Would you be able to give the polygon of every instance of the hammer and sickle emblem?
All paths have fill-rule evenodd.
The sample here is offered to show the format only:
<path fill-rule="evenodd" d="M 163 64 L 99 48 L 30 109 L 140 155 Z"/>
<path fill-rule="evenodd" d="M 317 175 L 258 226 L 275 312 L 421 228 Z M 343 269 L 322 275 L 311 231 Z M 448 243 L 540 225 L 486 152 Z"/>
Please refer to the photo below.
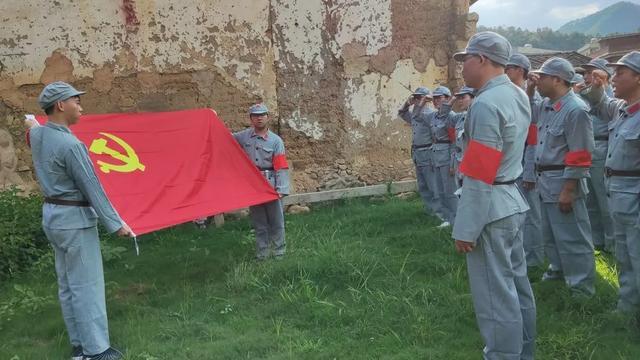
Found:
<path fill-rule="evenodd" d="M 122 147 L 127 154 L 123 154 L 107 146 L 107 140 L 103 138 L 94 139 L 91 144 L 89 150 L 91 152 L 98 155 L 107 155 L 122 162 L 122 164 L 114 164 L 98 160 L 97 162 L 102 172 L 107 173 L 111 171 L 127 173 L 137 171 L 135 170 L 145 171 L 145 166 L 140 161 L 134 149 L 130 145 L 120 138 L 112 134 L 99 132 L 99 134 L 110 139 Z"/>

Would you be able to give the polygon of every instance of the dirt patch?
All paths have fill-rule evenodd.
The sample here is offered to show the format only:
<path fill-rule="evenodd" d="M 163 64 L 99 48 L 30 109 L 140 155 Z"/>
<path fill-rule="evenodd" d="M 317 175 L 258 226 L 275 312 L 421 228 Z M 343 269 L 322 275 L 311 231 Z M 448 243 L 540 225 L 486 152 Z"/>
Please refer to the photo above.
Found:
<path fill-rule="evenodd" d="M 40 82 L 44 84 L 48 84 L 55 81 L 59 81 L 72 82 L 74 79 L 73 73 L 74 67 L 72 62 L 60 50 L 56 50 L 50 57 L 45 60 L 45 68 L 40 78 Z"/>

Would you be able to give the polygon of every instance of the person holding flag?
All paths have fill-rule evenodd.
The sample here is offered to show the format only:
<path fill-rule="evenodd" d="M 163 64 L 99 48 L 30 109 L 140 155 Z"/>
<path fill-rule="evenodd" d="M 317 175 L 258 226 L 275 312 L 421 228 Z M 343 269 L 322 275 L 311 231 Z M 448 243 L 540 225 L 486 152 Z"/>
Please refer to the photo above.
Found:
<path fill-rule="evenodd" d="M 35 173 L 44 197 L 42 227 L 55 252 L 55 265 L 59 289 L 58 294 L 63 316 L 72 347 L 72 360 L 117 360 L 123 357 L 122 353 L 110 346 L 106 308 L 104 279 L 97 225 L 98 218 L 108 232 L 115 232 L 122 236 L 134 236 L 133 232 L 121 218 L 108 199 L 97 177 L 86 147 L 70 130 L 69 126 L 78 122 L 82 112 L 80 97 L 84 93 L 63 82 L 58 81 L 47 85 L 39 95 L 38 102 L 49 118 L 44 126 L 35 126 L 34 120 L 27 120 L 27 125 L 31 125 L 27 138 L 31 148 Z"/>
<path fill-rule="evenodd" d="M 290 190 L 289 172 L 284 143 L 280 137 L 269 130 L 269 119 L 268 108 L 263 104 L 255 104 L 249 108 L 249 115 L 252 126 L 242 131 L 234 133 L 234 137 L 264 177 L 279 194 L 281 198 L 263 204 L 255 205 L 250 207 L 250 216 L 256 235 L 256 246 L 257 250 L 256 259 L 260 261 L 267 259 L 270 251 L 269 246 L 273 244 L 276 259 L 282 259 L 286 251 L 284 217 L 282 197 L 288 195 Z"/>

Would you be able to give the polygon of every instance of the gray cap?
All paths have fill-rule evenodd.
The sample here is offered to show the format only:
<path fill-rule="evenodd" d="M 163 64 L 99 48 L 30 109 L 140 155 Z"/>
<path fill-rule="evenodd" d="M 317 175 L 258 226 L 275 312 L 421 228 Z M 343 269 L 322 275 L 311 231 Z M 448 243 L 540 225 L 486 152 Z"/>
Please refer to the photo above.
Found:
<path fill-rule="evenodd" d="M 249 114 L 252 115 L 257 115 L 266 114 L 268 113 L 268 109 L 265 104 L 260 103 L 258 104 L 252 105 L 249 110 Z"/>
<path fill-rule="evenodd" d="M 425 87 L 418 87 L 413 93 L 413 95 L 421 96 L 425 96 L 430 97 L 431 95 L 431 93 L 429 89 Z"/>
<path fill-rule="evenodd" d="M 575 85 L 575 84 L 579 84 L 584 82 L 584 78 L 583 75 L 576 73 L 571 81 L 571 83 Z"/>
<path fill-rule="evenodd" d="M 50 107 L 56 103 L 60 101 L 64 101 L 72 97 L 78 96 L 86 93 L 85 92 L 76 90 L 76 89 L 67 83 L 61 81 L 57 81 L 47 85 L 40 94 L 38 98 L 38 102 L 41 108 L 44 110 Z"/>
<path fill-rule="evenodd" d="M 613 72 L 611 68 L 609 68 L 609 63 L 606 59 L 600 58 L 594 58 L 596 59 L 592 59 L 589 63 L 581 65 L 581 67 L 586 68 L 594 68 L 602 70 L 606 72 L 609 76 L 613 76 Z"/>
<path fill-rule="evenodd" d="M 460 90 L 453 95 L 458 96 L 459 96 L 468 94 L 473 96 L 475 93 L 475 89 L 470 87 L 464 86 L 463 86 Z"/>
<path fill-rule="evenodd" d="M 621 58 L 618 62 L 609 64 L 609 66 L 615 67 L 616 66 L 625 66 L 640 74 L 640 51 L 632 51 Z"/>
<path fill-rule="evenodd" d="M 437 87 L 436 87 L 433 93 L 434 98 L 435 97 L 438 96 L 445 96 L 450 97 L 451 95 L 451 90 L 444 86 L 439 86 Z"/>
<path fill-rule="evenodd" d="M 552 57 L 543 63 L 542 67 L 539 69 L 532 72 L 539 73 L 558 77 L 568 82 L 572 81 L 575 74 L 575 71 L 571 63 L 567 60 L 562 58 L 556 57 Z"/>
<path fill-rule="evenodd" d="M 471 37 L 464 51 L 454 54 L 454 60 L 460 62 L 464 61 L 465 55 L 469 54 L 478 55 L 482 55 L 501 65 L 506 65 L 511 57 L 512 51 L 512 47 L 508 40 L 499 34 L 492 32 L 486 31 L 477 33 Z"/>
<path fill-rule="evenodd" d="M 519 67 L 525 69 L 526 71 L 530 71 L 531 69 L 531 64 L 529 58 L 524 55 L 518 53 L 514 53 L 510 58 L 507 64 L 505 65 L 509 66 L 510 65 Z"/>

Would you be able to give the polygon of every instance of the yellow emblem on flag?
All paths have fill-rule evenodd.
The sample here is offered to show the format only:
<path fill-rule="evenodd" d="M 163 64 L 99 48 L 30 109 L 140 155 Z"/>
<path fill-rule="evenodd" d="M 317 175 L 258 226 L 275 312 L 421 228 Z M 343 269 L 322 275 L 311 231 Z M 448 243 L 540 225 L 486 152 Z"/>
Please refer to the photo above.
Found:
<path fill-rule="evenodd" d="M 98 160 L 97 163 L 101 171 L 105 173 L 108 173 L 112 171 L 126 173 L 133 172 L 137 170 L 144 171 L 146 167 L 140 161 L 134 149 L 130 145 L 120 138 L 112 134 L 102 132 L 98 134 L 110 139 L 122 147 L 127 154 L 123 154 L 107 146 L 107 139 L 102 138 L 94 139 L 91 144 L 89 150 L 91 152 L 98 155 L 107 155 L 122 162 L 122 164 L 114 164 Z"/>

